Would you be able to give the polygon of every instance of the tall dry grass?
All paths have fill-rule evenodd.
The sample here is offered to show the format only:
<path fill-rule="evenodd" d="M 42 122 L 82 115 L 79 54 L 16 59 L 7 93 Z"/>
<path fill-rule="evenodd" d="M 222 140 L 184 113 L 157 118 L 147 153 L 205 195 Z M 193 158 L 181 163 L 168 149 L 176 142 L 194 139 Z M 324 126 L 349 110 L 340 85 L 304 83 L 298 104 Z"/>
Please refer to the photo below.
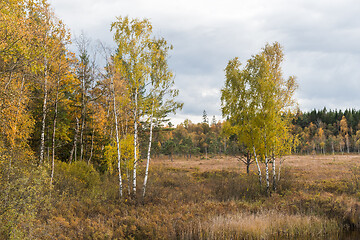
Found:
<path fill-rule="evenodd" d="M 213 216 L 208 221 L 197 224 L 197 229 L 193 229 L 184 233 L 181 237 L 183 239 L 280 239 L 278 238 L 287 239 L 312 239 L 316 238 L 331 239 L 336 239 L 340 232 L 340 227 L 337 221 L 315 216 L 298 215 L 300 214 L 293 215 L 272 211 L 265 211 L 254 214 L 242 212 L 231 214 Z"/>

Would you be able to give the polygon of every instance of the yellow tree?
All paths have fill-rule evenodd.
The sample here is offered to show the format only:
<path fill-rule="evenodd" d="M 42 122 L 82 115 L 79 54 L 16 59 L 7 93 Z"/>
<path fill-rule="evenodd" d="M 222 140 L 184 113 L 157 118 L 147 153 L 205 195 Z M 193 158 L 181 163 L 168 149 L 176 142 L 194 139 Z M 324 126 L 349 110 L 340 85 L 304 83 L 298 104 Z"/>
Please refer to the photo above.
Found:
<path fill-rule="evenodd" d="M 254 56 L 247 61 L 247 65 L 241 70 L 239 60 L 236 58 L 230 61 L 225 69 L 226 73 L 225 87 L 221 90 L 222 112 L 225 117 L 229 117 L 232 124 L 238 126 L 239 131 L 238 134 L 243 140 L 245 146 L 254 153 L 254 157 L 256 162 L 258 157 L 265 162 L 266 178 L 266 188 L 268 193 L 270 188 L 269 171 L 269 162 L 272 161 L 273 166 L 274 180 L 275 178 L 275 157 L 280 151 L 280 146 L 284 145 L 284 139 L 277 137 L 288 131 L 289 121 L 290 116 L 289 112 L 294 107 L 295 103 L 293 95 L 297 86 L 294 76 L 284 80 L 282 75 L 281 64 L 283 57 L 282 48 L 277 42 L 272 45 L 266 45 L 262 52 Z M 259 177 L 261 180 L 261 171 L 258 163 Z"/>
<path fill-rule="evenodd" d="M 153 130 L 153 125 L 163 120 L 170 112 L 175 113 L 176 109 L 182 108 L 183 104 L 175 101 L 175 97 L 178 95 L 178 91 L 174 87 L 174 75 L 168 65 L 168 53 L 173 47 L 169 46 L 165 39 L 161 38 L 159 39 L 153 39 L 151 43 L 151 53 L 150 76 L 150 88 L 147 102 L 149 106 L 147 114 L 149 121 L 149 140 L 145 173 L 143 187 L 142 197 L 144 198 L 145 196 L 148 178 L 149 167 L 151 154 L 151 149 Z"/>
<path fill-rule="evenodd" d="M 51 172 L 50 184 L 52 184 L 54 175 L 55 163 L 56 134 L 58 117 L 58 111 L 59 103 L 65 98 L 64 95 L 65 86 L 73 79 L 73 75 L 70 68 L 72 53 L 67 51 L 66 45 L 70 43 L 70 35 L 67 30 L 64 24 L 60 20 L 57 23 L 57 33 L 53 41 L 53 50 L 54 60 L 49 63 L 49 77 L 53 79 L 53 83 L 54 95 L 53 121 L 52 142 L 51 141 L 52 149 Z"/>
<path fill-rule="evenodd" d="M 325 154 L 325 141 L 326 137 L 325 136 L 324 131 L 320 126 L 319 129 L 318 128 L 316 139 L 317 137 L 321 150 L 322 153 Z"/>
<path fill-rule="evenodd" d="M 114 60 L 116 69 L 127 84 L 127 87 L 131 101 L 130 103 L 132 115 L 134 142 L 133 180 L 132 187 L 134 196 L 136 195 L 137 179 L 137 165 L 139 160 L 138 149 L 138 125 L 141 118 L 148 116 L 150 121 L 150 129 L 152 124 L 153 117 L 159 114 L 165 117 L 168 113 L 181 106 L 172 99 L 178 94 L 176 90 L 170 89 L 173 85 L 173 74 L 168 70 L 167 63 L 167 53 L 170 48 L 164 39 L 154 39 L 152 36 L 152 24 L 146 19 L 141 20 L 118 17 L 116 22 L 112 22 L 111 29 L 114 33 L 114 39 L 117 46 L 117 51 Z M 142 194 L 145 195 L 145 187 Z M 165 98 L 166 93 L 169 99 Z"/>
<path fill-rule="evenodd" d="M 360 154 L 360 130 L 358 130 L 357 132 L 356 130 L 356 135 L 353 137 L 355 138 L 354 141 L 358 151 L 358 154 Z"/>
<path fill-rule="evenodd" d="M 146 84 L 149 79 L 150 69 L 149 65 L 151 57 L 150 53 L 151 51 L 151 38 L 152 26 L 148 20 L 141 20 L 118 17 L 116 22 L 112 22 L 111 30 L 114 31 L 114 40 L 118 47 L 115 61 L 120 73 L 128 83 L 128 87 L 132 101 L 133 124 L 134 128 L 134 151 L 133 174 L 133 193 L 136 194 L 137 178 L 137 172 L 138 156 L 137 152 L 138 146 L 138 125 L 141 114 L 141 109 L 144 105 L 144 100 L 142 92 Z"/>
<path fill-rule="evenodd" d="M 350 151 L 349 134 L 349 130 L 346 117 L 344 116 L 342 116 L 342 118 L 340 122 L 340 133 L 347 148 L 347 153 L 351 152 Z"/>
<path fill-rule="evenodd" d="M 49 94 L 57 84 L 53 72 L 56 68 L 52 66 L 59 60 L 59 52 L 64 51 L 65 47 L 63 45 L 68 34 L 65 26 L 54 14 L 46 1 L 39 0 L 37 1 L 29 1 L 27 5 L 27 12 L 28 18 L 31 23 L 32 31 L 31 46 L 28 57 L 32 59 L 30 68 L 34 76 L 33 87 L 33 91 L 38 93 L 38 95 L 43 95 L 37 100 L 41 101 L 42 109 L 39 117 L 41 120 L 39 133 L 40 137 L 39 152 L 39 160 L 40 164 L 44 162 L 45 149 L 46 127 L 49 121 L 48 117 L 49 107 Z"/>

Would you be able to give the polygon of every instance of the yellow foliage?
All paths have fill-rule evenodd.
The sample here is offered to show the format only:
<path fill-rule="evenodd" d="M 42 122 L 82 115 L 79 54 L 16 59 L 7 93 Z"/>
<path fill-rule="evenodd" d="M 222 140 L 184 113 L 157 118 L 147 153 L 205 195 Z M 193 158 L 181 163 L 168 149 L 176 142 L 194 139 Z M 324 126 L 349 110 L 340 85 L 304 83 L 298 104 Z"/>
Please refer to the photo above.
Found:
<path fill-rule="evenodd" d="M 120 151 L 122 164 L 121 164 L 125 169 L 132 170 L 133 165 L 134 161 L 134 147 L 133 143 L 134 141 L 134 137 L 132 134 L 128 134 L 122 138 L 120 142 Z M 116 144 L 114 141 L 113 143 L 106 146 L 105 147 L 104 160 L 103 162 L 106 166 L 111 175 L 117 167 L 117 149 Z"/>

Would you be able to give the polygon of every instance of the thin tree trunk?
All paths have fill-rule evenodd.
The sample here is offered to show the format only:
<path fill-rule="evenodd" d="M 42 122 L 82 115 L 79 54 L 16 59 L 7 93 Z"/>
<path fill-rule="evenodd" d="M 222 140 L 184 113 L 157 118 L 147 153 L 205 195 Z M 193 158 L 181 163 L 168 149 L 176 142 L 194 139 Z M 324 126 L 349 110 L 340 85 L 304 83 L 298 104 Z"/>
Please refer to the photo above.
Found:
<path fill-rule="evenodd" d="M 94 128 L 92 133 L 91 144 L 90 156 L 88 160 L 88 166 L 90 164 L 93 154 L 94 140 L 94 136 L 95 128 Z"/>
<path fill-rule="evenodd" d="M 135 94 L 135 101 L 134 118 L 134 156 L 133 173 L 133 193 L 135 197 L 136 195 L 136 182 L 137 164 L 137 136 L 138 132 L 137 125 L 137 120 L 138 102 L 138 89 L 136 89 Z"/>
<path fill-rule="evenodd" d="M 85 113 L 86 111 L 84 106 L 84 110 L 82 112 L 82 121 L 80 131 L 80 160 L 83 160 L 84 150 L 84 137 L 85 121 Z"/>
<path fill-rule="evenodd" d="M 150 130 L 149 143 L 147 156 L 147 160 L 145 174 L 143 188 L 143 199 L 145 196 L 147 183 L 148 177 L 149 164 L 150 160 L 151 149 L 152 139 L 153 121 L 153 120 L 154 102 L 153 100 L 152 109 L 150 120 Z"/>
<path fill-rule="evenodd" d="M 50 147 L 46 147 L 47 151 L 47 159 L 46 159 L 49 164 L 50 158 Z M 50 133 L 46 134 L 49 135 L 49 134 Z"/>
<path fill-rule="evenodd" d="M 124 168 L 126 169 L 126 173 L 127 185 L 128 194 L 130 197 L 131 193 L 131 178 L 130 174 L 129 169 L 128 167 Z M 128 120 L 127 116 L 124 115 L 125 119 L 125 125 L 122 121 L 120 125 L 122 134 L 125 136 L 127 135 L 128 131 Z"/>
<path fill-rule="evenodd" d="M 335 154 L 334 147 L 334 142 L 332 142 L 332 154 L 334 155 Z"/>
<path fill-rule="evenodd" d="M 262 178 L 261 169 L 258 161 L 256 152 L 255 147 L 254 145 L 253 148 L 253 149 L 255 161 L 258 169 L 259 180 L 260 184 L 260 190 L 261 188 L 262 182 Z"/>
<path fill-rule="evenodd" d="M 25 81 L 25 79 L 23 75 L 22 80 L 20 92 L 20 98 L 19 96 L 18 106 L 17 113 L 18 115 L 21 107 L 21 105 L 22 99 L 24 87 Z"/>
<path fill-rule="evenodd" d="M 12 80 L 12 70 L 9 75 L 9 80 L 6 84 L 4 88 L 5 92 L 7 89 L 7 88 L 10 84 Z"/>
<path fill-rule="evenodd" d="M 43 110 L 42 123 L 41 134 L 40 153 L 40 164 L 42 164 L 44 160 L 45 142 L 45 132 L 46 118 L 47 112 L 46 114 L 47 108 L 47 74 L 45 69 L 44 84 L 44 93 Z M 45 67 L 46 69 L 46 65 L 45 63 Z"/>
<path fill-rule="evenodd" d="M 56 128 L 57 116 L 58 108 L 58 104 L 59 86 L 59 80 L 58 78 L 57 84 L 56 95 L 54 111 L 53 127 L 52 142 L 52 167 L 51 174 L 50 185 L 52 185 L 54 173 L 54 168 L 55 150 L 55 146 Z"/>
<path fill-rule="evenodd" d="M 128 187 L 128 194 L 130 197 L 131 193 L 131 178 L 128 168 L 126 168 L 127 181 L 128 185 L 127 183 Z"/>
<path fill-rule="evenodd" d="M 112 78 L 112 82 L 113 100 L 114 115 L 115 125 L 116 136 L 117 150 L 118 169 L 119 185 L 119 189 L 120 197 L 124 196 L 123 195 L 122 183 L 121 166 L 121 156 L 120 143 L 119 134 L 118 123 L 116 107 L 115 89 L 113 80 Z"/>
<path fill-rule="evenodd" d="M 268 162 L 268 158 L 265 154 L 265 162 L 266 178 L 266 191 L 269 196 L 270 191 L 269 176 L 269 168 L 268 164 L 269 160 Z"/>
<path fill-rule="evenodd" d="M 80 160 L 83 160 L 84 148 L 84 133 L 86 118 L 86 100 L 85 100 L 87 92 L 86 91 L 86 85 L 85 81 L 86 71 L 86 66 L 82 66 L 82 72 L 83 70 L 82 76 L 82 81 L 81 85 L 82 89 L 82 103 L 81 116 L 81 120 L 80 139 Z"/>
<path fill-rule="evenodd" d="M 273 190 L 276 191 L 276 167 L 275 160 L 276 162 L 274 155 L 273 158 L 272 163 L 273 177 Z"/>
<path fill-rule="evenodd" d="M 70 153 L 69 163 L 71 164 L 72 162 L 73 157 L 75 162 L 76 161 L 77 155 L 77 141 L 79 129 L 79 120 L 76 116 L 76 125 L 74 138 L 74 142 L 73 147 Z"/>

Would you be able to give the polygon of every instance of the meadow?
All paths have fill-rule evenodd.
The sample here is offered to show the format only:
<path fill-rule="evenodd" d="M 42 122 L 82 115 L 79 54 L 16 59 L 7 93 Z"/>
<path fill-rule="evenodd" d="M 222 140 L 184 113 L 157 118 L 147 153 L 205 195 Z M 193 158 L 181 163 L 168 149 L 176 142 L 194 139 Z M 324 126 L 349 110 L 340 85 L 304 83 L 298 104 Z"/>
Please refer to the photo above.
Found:
<path fill-rule="evenodd" d="M 250 174 L 246 174 L 246 167 L 234 157 L 225 156 L 183 158 L 175 157 L 172 161 L 166 156 L 152 160 L 151 164 L 148 191 L 145 199 L 135 201 L 128 195 L 124 200 L 119 201 L 116 175 L 99 174 L 84 163 L 77 162 L 70 165 L 59 162 L 56 166 L 59 170 L 55 177 L 55 185 L 50 197 L 37 210 L 35 215 L 28 221 L 18 221 L 19 236 L 31 239 L 340 239 L 356 239 L 360 225 L 360 155 L 310 155 L 308 156 L 288 156 L 282 165 L 281 176 L 277 191 L 268 196 L 263 186 L 260 188 L 255 166 L 251 166 Z M 140 167 L 140 175 L 143 175 L 144 166 Z"/>

